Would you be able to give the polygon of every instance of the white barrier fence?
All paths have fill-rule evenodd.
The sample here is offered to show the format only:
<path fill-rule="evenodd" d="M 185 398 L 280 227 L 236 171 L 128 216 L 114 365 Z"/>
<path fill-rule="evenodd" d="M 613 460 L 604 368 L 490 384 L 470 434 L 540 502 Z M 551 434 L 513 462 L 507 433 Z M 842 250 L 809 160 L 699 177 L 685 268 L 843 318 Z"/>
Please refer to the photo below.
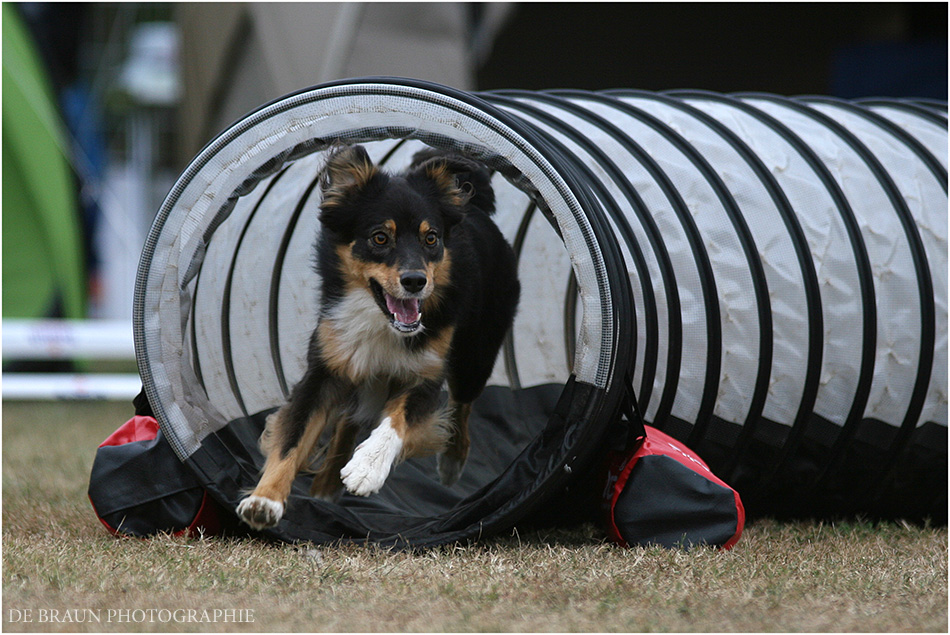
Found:
<path fill-rule="evenodd" d="M 4 363 L 16 360 L 135 360 L 131 321 L 123 320 L 57 320 L 3 319 L 2 324 L 2 355 Z M 4 400 L 100 399 L 131 400 L 141 390 L 141 381 L 137 373 L 50 373 L 4 372 L 0 389 Z"/>

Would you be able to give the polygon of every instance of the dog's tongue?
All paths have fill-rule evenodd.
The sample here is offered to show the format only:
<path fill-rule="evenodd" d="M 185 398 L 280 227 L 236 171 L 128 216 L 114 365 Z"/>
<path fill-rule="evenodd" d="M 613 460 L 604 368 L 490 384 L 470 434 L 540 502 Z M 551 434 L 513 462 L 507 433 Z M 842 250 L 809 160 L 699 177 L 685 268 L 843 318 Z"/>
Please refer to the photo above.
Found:
<path fill-rule="evenodd" d="M 385 294 L 385 298 L 388 310 L 394 315 L 396 320 L 404 324 L 412 324 L 416 322 L 420 319 L 419 304 L 419 299 L 401 299 L 395 298 L 389 294 Z"/>

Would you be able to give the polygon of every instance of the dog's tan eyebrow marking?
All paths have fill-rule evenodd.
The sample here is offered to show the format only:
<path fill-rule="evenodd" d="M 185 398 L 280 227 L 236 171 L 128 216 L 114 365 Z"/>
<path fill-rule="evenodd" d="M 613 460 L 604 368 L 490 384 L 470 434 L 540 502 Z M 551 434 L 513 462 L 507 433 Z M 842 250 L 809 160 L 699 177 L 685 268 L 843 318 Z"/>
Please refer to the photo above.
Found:
<path fill-rule="evenodd" d="M 390 219 L 391 220 L 387 220 L 383 223 L 383 227 L 384 227 L 394 236 L 396 235 L 396 231 L 397 227 L 395 221 Z"/>
<path fill-rule="evenodd" d="M 431 226 L 427 220 L 423 220 L 419 227 L 419 234 L 424 237 L 430 230 Z"/>

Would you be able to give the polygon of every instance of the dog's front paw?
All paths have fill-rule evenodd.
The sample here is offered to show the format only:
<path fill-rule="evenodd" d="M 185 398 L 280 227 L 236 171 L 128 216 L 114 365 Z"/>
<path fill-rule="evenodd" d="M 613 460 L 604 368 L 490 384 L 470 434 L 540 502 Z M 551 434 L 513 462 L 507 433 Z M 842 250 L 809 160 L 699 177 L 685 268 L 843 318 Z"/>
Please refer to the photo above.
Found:
<path fill-rule="evenodd" d="M 349 462 L 342 468 L 340 475 L 344 486 L 350 493 L 361 496 L 368 496 L 379 491 L 382 487 L 402 449 L 403 442 L 391 424 L 391 420 L 388 416 L 370 435 L 367 439 L 358 446 Z"/>
<path fill-rule="evenodd" d="M 276 526 L 284 514 L 284 504 L 278 501 L 258 496 L 249 496 L 241 501 L 236 510 L 238 516 L 246 523 L 256 530 Z"/>
<path fill-rule="evenodd" d="M 454 485 L 459 479 L 465 463 L 465 459 L 446 453 L 442 453 L 437 456 L 437 468 L 441 483 L 448 487 Z"/>

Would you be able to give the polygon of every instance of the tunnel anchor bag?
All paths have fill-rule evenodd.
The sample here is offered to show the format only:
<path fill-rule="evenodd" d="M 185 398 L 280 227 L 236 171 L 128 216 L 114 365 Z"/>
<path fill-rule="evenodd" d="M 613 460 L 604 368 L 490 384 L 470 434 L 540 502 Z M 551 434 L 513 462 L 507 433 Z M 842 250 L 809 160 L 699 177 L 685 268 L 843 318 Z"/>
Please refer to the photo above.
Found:
<path fill-rule="evenodd" d="M 739 540 L 744 526 L 745 514 L 739 494 L 712 473 L 707 465 L 686 446 L 655 428 L 645 425 L 646 435 L 633 450 L 626 452 L 610 452 L 607 483 L 604 495 L 606 525 L 609 538 L 621 546 L 652 545 L 687 548 L 701 544 L 729 549 Z"/>
<path fill-rule="evenodd" d="M 104 526 L 116 536 L 146 537 L 165 532 L 181 535 L 214 535 L 221 532 L 226 514 L 200 485 L 194 475 L 177 457 L 163 436 L 156 419 L 149 414 L 136 414 L 102 442 L 97 450 L 92 469 L 88 494 L 95 513 Z"/>

